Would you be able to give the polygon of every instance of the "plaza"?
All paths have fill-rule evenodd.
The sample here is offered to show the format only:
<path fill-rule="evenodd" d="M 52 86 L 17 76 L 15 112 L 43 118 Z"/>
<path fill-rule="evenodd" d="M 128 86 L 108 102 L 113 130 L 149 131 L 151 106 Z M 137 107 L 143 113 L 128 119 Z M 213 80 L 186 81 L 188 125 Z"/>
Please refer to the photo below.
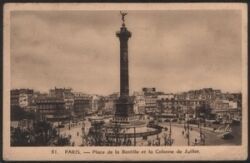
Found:
<path fill-rule="evenodd" d="M 84 120 L 86 121 L 80 121 L 76 124 L 72 125 L 69 129 L 69 124 L 67 123 L 64 128 L 60 128 L 60 135 L 66 137 L 71 137 L 70 142 L 71 140 L 71 145 L 76 146 L 92 146 L 92 144 L 87 143 L 83 138 L 83 137 L 88 135 L 91 124 L 88 120 Z M 147 139 L 143 139 L 142 137 L 136 137 L 136 139 L 134 139 L 134 137 L 131 137 L 131 146 L 134 146 L 134 140 L 136 140 L 136 146 L 166 146 L 165 140 L 166 138 L 170 133 L 170 127 L 169 123 L 165 122 L 161 123 L 159 123 L 159 126 L 163 127 L 162 131 L 158 134 L 152 135 L 147 137 Z M 188 146 L 188 139 L 186 135 L 187 131 L 185 133 L 184 124 L 176 123 L 172 123 L 171 126 L 171 137 L 173 140 L 172 146 Z M 202 132 L 204 133 L 206 138 L 205 145 L 216 145 L 221 144 L 226 145 L 224 144 L 231 145 L 238 145 L 241 143 L 238 139 L 234 139 L 226 140 L 222 139 L 214 132 L 211 129 L 207 128 L 202 128 Z M 189 136 L 189 145 L 191 146 L 195 145 L 195 138 L 198 142 L 200 139 L 200 129 L 196 126 L 198 125 L 190 125 Z M 237 126 L 233 128 L 233 136 L 238 137 L 240 126 Z M 141 127 L 141 128 L 136 129 L 136 132 L 141 133 L 139 132 L 144 132 L 146 128 Z M 134 132 L 133 128 L 126 130 L 126 133 L 130 133 L 133 136 Z M 82 127 L 85 126 L 84 128 L 84 132 L 83 133 Z M 84 143 L 83 144 L 83 139 L 86 142 Z"/>

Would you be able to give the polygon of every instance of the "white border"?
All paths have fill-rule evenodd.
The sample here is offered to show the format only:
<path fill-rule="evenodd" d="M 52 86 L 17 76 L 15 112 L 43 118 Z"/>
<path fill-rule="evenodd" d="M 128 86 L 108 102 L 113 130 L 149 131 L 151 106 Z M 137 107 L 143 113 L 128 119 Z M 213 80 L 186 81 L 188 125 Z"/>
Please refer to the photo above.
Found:
<path fill-rule="evenodd" d="M 117 3 L 96 3 L 78 4 L 76 3 L 68 4 L 63 3 L 59 4 L 23 3 L 24 4 L 18 3 L 14 4 L 4 4 L 4 39 L 3 46 L 4 50 L 3 61 L 3 71 L 4 81 L 3 94 L 4 92 L 3 101 L 3 154 L 4 160 L 143 160 L 147 161 L 152 160 L 243 160 L 247 159 L 248 153 L 247 149 L 248 139 L 247 127 L 248 125 L 248 105 L 247 96 L 248 98 L 247 89 L 247 38 L 247 4 L 239 3 L 204 3 L 200 4 L 184 3 L 179 4 L 171 3 L 166 4 L 164 3 L 132 3 L 134 4 L 125 3 L 121 4 Z M 10 147 L 10 70 L 10 12 L 17 10 L 75 10 L 143 10 L 202 10 L 241 10 L 242 14 L 242 98 L 243 109 L 242 116 L 243 114 L 242 131 L 243 131 L 242 138 L 242 146 L 221 146 L 189 147 L 185 146 L 179 147 L 156 147 L 152 146 L 148 147 Z M 92 149 L 107 150 L 111 149 L 112 150 L 132 149 L 145 150 L 167 149 L 176 151 L 178 149 L 197 149 L 201 152 L 198 154 L 142 154 L 98 155 L 89 154 L 75 155 L 64 155 L 64 149 L 77 149 L 81 151 L 92 151 Z M 50 154 L 52 149 L 56 149 L 59 154 L 55 155 Z"/>

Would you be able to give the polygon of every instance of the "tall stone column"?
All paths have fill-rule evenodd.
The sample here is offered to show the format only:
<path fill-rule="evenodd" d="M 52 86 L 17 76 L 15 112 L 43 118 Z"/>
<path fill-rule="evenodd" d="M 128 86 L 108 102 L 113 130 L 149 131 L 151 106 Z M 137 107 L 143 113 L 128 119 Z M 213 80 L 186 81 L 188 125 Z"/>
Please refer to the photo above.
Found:
<path fill-rule="evenodd" d="M 128 63 L 129 65 L 128 58 L 128 41 L 131 36 L 131 32 L 127 30 L 127 29 L 124 22 L 124 16 L 127 14 L 125 13 L 121 13 L 123 22 L 119 32 L 117 32 L 116 35 L 119 38 L 120 42 L 120 96 L 117 102 L 116 106 L 116 110 L 115 115 L 118 120 L 120 118 L 126 121 L 127 118 L 128 120 L 128 117 L 134 114 L 133 109 L 133 101 L 130 99 L 129 94 L 129 68 Z"/>
<path fill-rule="evenodd" d="M 123 97 L 129 96 L 129 76 L 128 59 L 128 40 L 131 36 L 131 32 L 127 30 L 124 23 L 123 25 L 120 29 L 120 31 L 116 34 L 120 41 L 120 96 Z"/>

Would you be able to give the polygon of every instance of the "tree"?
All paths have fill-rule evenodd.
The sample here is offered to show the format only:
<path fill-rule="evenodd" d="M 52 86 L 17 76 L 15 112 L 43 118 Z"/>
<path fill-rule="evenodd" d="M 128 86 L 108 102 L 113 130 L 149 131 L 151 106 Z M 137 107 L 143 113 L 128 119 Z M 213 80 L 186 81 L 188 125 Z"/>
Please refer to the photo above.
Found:
<path fill-rule="evenodd" d="M 36 141 L 37 145 L 48 145 L 49 141 L 50 141 L 51 137 L 55 136 L 51 134 L 55 132 L 52 132 L 53 128 L 51 124 L 49 122 L 45 121 L 39 121 L 35 123 L 34 124 L 34 134 L 35 134 L 37 138 Z"/>
<path fill-rule="evenodd" d="M 119 135 L 121 131 L 122 130 L 121 125 L 116 122 L 113 128 L 112 129 L 113 132 L 115 136 L 115 141 L 116 139 L 115 144 L 118 145 L 119 141 Z"/>
<path fill-rule="evenodd" d="M 23 119 L 35 119 L 35 114 L 34 112 L 30 112 L 24 111 L 24 109 L 18 106 L 12 106 L 11 109 L 11 121 L 19 121 Z"/>
<path fill-rule="evenodd" d="M 52 126 L 49 122 L 45 121 L 38 121 L 33 124 L 33 128 L 31 129 L 24 129 L 26 128 L 21 129 L 20 127 L 16 128 L 11 128 L 11 145 L 16 146 L 44 146 L 49 145 L 56 139 L 57 133 L 56 129 L 52 127 Z"/>
<path fill-rule="evenodd" d="M 100 146 L 104 144 L 104 137 L 103 126 L 104 122 L 103 121 L 99 122 L 97 121 L 93 121 L 91 125 L 92 125 L 89 131 L 88 135 L 90 139 L 90 141 L 93 145 L 98 146 Z"/>
<path fill-rule="evenodd" d="M 206 118 L 210 117 L 211 111 L 211 109 L 209 105 L 205 103 L 206 104 L 203 104 L 199 107 L 197 107 L 196 112 L 197 116 L 200 117 Z"/>
<path fill-rule="evenodd" d="M 11 146 L 25 146 L 34 145 L 34 141 L 32 141 L 31 134 L 28 130 L 21 130 L 21 128 L 19 127 L 17 128 L 11 128 Z"/>
<path fill-rule="evenodd" d="M 69 137 L 65 137 L 59 136 L 59 137 L 55 145 L 58 146 L 65 146 L 70 145 L 70 138 Z"/>

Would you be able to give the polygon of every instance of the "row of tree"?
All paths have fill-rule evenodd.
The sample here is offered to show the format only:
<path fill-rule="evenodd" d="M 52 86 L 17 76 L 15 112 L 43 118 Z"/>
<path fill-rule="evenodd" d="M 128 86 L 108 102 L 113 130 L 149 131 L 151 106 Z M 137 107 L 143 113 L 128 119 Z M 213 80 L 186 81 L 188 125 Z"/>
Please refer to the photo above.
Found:
<path fill-rule="evenodd" d="M 45 121 L 37 121 L 33 123 L 33 127 L 29 128 L 25 128 L 19 127 L 15 128 L 11 127 L 11 146 L 49 146 L 53 145 L 58 146 L 63 146 L 70 145 L 70 138 L 60 136 L 57 131 L 49 122 Z"/>

